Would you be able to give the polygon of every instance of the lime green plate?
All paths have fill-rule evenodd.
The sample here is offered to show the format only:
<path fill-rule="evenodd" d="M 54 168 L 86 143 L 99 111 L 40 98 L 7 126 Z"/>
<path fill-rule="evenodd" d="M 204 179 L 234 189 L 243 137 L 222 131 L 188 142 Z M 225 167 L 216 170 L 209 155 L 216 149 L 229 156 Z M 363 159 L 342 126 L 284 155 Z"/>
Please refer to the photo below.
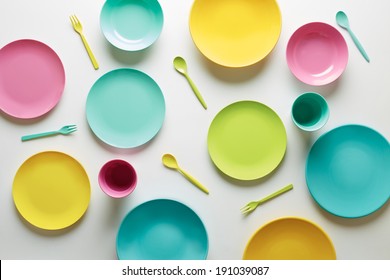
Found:
<path fill-rule="evenodd" d="M 286 150 L 287 142 L 287 137 L 285 128 L 283 123 L 277 114 L 269 107 L 261 103 L 253 101 L 239 101 L 226 107 L 219 112 L 211 123 L 208 134 L 208 150 L 211 158 L 215 165 L 224 173 L 233 178 L 241 180 L 253 180 L 261 178 L 269 174 L 279 165 L 283 158 Z"/>

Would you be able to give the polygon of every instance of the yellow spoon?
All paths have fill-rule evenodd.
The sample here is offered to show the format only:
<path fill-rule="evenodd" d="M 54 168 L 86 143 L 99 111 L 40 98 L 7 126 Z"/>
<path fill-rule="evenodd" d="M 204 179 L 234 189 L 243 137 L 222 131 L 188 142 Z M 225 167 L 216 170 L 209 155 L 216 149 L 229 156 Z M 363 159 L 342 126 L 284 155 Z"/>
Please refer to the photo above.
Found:
<path fill-rule="evenodd" d="M 174 169 L 178 171 L 187 178 L 187 179 L 201 190 L 207 194 L 209 194 L 209 191 L 199 182 L 193 177 L 182 169 L 179 166 L 176 159 L 173 155 L 169 154 L 164 154 L 162 158 L 162 161 L 165 166 L 169 168 Z"/>
<path fill-rule="evenodd" d="M 175 69 L 180 73 L 185 76 L 189 83 L 196 96 L 204 108 L 205 109 L 207 109 L 207 106 L 204 100 L 196 86 L 188 74 L 186 61 L 183 58 L 179 56 L 178 56 L 176 57 L 175 57 L 173 62 L 174 66 Z"/>

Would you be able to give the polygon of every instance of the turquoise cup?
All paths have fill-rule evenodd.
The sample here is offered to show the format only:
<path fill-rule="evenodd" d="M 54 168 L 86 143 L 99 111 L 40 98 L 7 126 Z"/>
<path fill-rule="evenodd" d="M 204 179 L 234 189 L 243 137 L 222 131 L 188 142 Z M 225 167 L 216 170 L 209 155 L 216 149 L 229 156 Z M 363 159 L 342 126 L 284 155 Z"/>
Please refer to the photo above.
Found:
<path fill-rule="evenodd" d="M 297 127 L 305 131 L 313 131 L 317 130 L 321 128 L 327 123 L 329 116 L 329 110 L 328 105 L 324 97 L 317 93 L 313 92 L 306 92 L 297 97 L 292 106 L 292 118 Z"/>

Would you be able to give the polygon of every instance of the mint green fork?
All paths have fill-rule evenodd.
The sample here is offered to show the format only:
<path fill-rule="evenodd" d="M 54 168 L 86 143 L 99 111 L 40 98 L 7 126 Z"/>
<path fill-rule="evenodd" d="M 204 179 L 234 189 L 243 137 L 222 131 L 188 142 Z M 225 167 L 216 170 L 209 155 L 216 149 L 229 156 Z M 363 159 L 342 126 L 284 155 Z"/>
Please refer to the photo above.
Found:
<path fill-rule="evenodd" d="M 77 129 L 76 125 L 67 125 L 58 130 L 34 134 L 23 136 L 21 138 L 22 141 L 26 141 L 39 138 L 56 135 L 60 134 L 65 135 L 75 132 Z"/>
<path fill-rule="evenodd" d="M 259 205 L 288 191 L 292 189 L 293 189 L 293 185 L 291 183 L 283 188 L 271 194 L 260 200 L 250 202 L 240 209 L 243 214 L 248 214 L 255 210 Z"/>

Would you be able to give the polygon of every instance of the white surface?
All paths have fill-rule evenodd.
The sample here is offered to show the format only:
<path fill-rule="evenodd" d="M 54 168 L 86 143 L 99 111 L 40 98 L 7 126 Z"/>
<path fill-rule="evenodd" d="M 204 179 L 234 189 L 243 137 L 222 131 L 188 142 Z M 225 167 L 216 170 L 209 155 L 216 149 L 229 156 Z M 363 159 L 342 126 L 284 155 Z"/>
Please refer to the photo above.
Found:
<path fill-rule="evenodd" d="M 266 60 L 251 67 L 240 69 L 222 68 L 206 60 L 195 47 L 189 33 L 188 18 L 192 0 L 160 0 L 165 16 L 164 28 L 158 41 L 149 49 L 136 53 L 127 53 L 116 49 L 107 42 L 100 31 L 99 14 L 104 0 L 64 1 L 40 0 L 0 0 L 0 47 L 16 39 L 27 38 L 39 40 L 49 45 L 58 53 L 64 64 L 67 79 L 64 94 L 57 107 L 47 115 L 35 121 L 14 120 L 1 113 L 0 120 L 1 137 L 0 188 L 0 259 L 116 259 L 115 240 L 118 227 L 125 214 L 138 204 L 154 198 L 171 198 L 185 203 L 198 213 L 207 228 L 210 241 L 208 259 L 240 259 L 249 238 L 264 223 L 283 216 L 298 216 L 312 220 L 324 229 L 334 242 L 338 259 L 390 259 L 390 211 L 388 203 L 379 211 L 365 218 L 350 220 L 335 217 L 321 210 L 312 199 L 305 184 L 304 167 L 306 156 L 313 141 L 322 133 L 342 124 L 357 123 L 371 126 L 390 140 L 389 120 L 390 90 L 389 66 L 390 62 L 390 36 L 386 29 L 390 24 L 390 2 L 383 0 L 374 2 L 359 0 L 297 1 L 279 0 L 283 21 L 281 37 L 276 47 Z M 262 180 L 250 183 L 231 181 L 217 171 L 209 158 L 206 142 L 208 127 L 213 118 L 222 108 L 235 101 L 244 99 L 257 100 L 273 108 L 282 118 L 288 134 L 288 143 L 286 156 L 276 172 Z M 90 88 L 97 79 L 106 72 L 121 67 L 131 67 L 145 72 L 155 79 L 164 92 L 167 111 L 164 125 L 155 139 L 143 147 L 127 150 L 115 149 L 105 145 L 92 134 L 85 119 L 85 101 Z M 36 229 L 22 221 L 14 206 L 12 198 L 12 181 L 18 167 L 30 156 L 45 150 L 56 150 L 68 153 L 82 163 L 90 177 L 92 192 L 90 207 L 81 221 L 65 231 L 47 232 Z M 336 26 L 344 36 L 349 47 L 349 62 L 346 70 L 339 80 L 329 86 L 313 87 L 302 84 L 290 73 L 285 60 L 285 50 L 289 37 L 300 26 L 311 21 L 322 21 Z M 137 188 L 130 197 L 120 200 L 110 199 L 100 189 L 97 182 L 98 169 L 111 158 L 121 158 L 133 163 L 140 177 Z M 294 98 L 305 91 L 316 91 L 324 95 L 329 103 L 331 115 L 325 127 L 316 133 L 304 134 L 296 128 L 290 118 L 290 109 Z M 163 167 L 160 156 L 167 152 L 174 154 L 180 165 L 210 189 L 209 197 L 197 189 L 178 173 Z M 238 209 L 251 199 L 263 197 L 289 183 L 294 183 L 295 189 L 260 207 L 245 219 Z M 173 69 L 172 60 L 177 54 L 187 59 L 190 75 L 203 95 L 209 107 L 206 112 L 198 102 L 185 79 Z M 19 139 L 22 135 L 54 129 L 70 123 L 78 124 L 78 132 L 68 137 L 60 136 L 22 143 Z M 352 28 L 371 58 L 371 64 L 365 61 L 346 32 L 336 25 L 335 17 L 337 10 L 344 10 L 349 16 Z M 86 36 L 100 64 L 99 71 L 94 70 L 79 37 L 72 29 L 68 16 L 75 13 L 83 23 Z"/>

